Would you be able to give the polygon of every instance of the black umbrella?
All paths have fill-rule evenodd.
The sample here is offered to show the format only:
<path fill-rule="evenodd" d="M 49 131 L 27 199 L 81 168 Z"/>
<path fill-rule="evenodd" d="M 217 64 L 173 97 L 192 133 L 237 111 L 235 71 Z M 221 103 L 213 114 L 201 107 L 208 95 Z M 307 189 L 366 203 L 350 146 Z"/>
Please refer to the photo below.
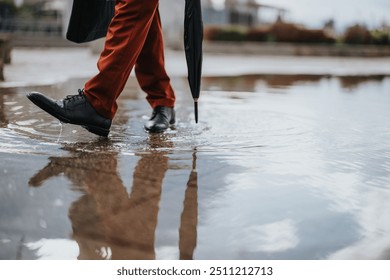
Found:
<path fill-rule="evenodd" d="M 184 44 L 187 63 L 188 73 L 188 78 L 189 84 L 194 101 L 195 118 L 196 124 L 198 121 L 198 100 L 200 93 L 201 80 L 202 64 L 202 50 L 203 32 L 203 28 L 201 6 L 201 0 L 186 0 L 185 3 L 184 35 Z"/>

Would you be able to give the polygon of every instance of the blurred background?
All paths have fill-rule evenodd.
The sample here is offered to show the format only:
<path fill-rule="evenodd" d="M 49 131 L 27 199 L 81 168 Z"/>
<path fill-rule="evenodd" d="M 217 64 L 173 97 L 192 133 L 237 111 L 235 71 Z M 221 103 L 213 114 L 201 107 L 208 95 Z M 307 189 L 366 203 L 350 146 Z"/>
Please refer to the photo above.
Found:
<path fill-rule="evenodd" d="M 307 0 L 290 1 L 284 0 L 265 1 L 249 0 L 202 0 L 204 21 L 207 41 L 230 41 L 296 43 L 345 44 L 390 45 L 390 25 L 389 27 L 390 2 L 383 0 L 362 0 L 354 1 L 346 0 L 342 1 L 330 0 L 325 3 L 318 0 L 311 1 Z M 13 45 L 17 46 L 34 45 L 39 46 L 52 45 L 61 46 L 67 44 L 62 39 L 67 27 L 72 1 L 68 0 L 0 0 L 0 33 L 5 34 L 13 34 Z M 179 47 L 181 43 L 181 33 L 183 17 L 184 1 L 166 0 L 161 0 L 160 7 L 164 24 L 167 45 Z"/>
<path fill-rule="evenodd" d="M 375 56 L 390 56 L 390 50 L 390 2 L 383 0 L 336 1 L 331 0 L 324 3 L 318 0 L 313 1 L 305 0 L 292 1 L 282 0 L 268 1 L 246 0 L 202 0 L 205 31 L 205 42 L 204 51 L 212 53 L 238 53 L 268 55 Z M 11 62 L 12 47 L 81 47 L 64 39 L 72 5 L 72 0 L 0 0 L 0 79 L 4 80 L 3 65 Z M 161 0 L 160 8 L 162 17 L 166 47 L 172 49 L 182 49 L 183 13 L 184 1 L 166 0 Z M 97 53 L 101 50 L 102 41 L 86 45 Z"/>

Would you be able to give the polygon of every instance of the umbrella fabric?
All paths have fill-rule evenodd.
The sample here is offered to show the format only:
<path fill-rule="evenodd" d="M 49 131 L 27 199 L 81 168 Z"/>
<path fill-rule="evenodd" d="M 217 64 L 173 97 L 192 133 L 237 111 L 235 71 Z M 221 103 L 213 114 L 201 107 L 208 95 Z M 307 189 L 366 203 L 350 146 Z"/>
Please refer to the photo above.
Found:
<path fill-rule="evenodd" d="M 74 0 L 72 8 L 71 15 L 67 31 L 66 38 L 71 41 L 77 43 L 83 43 L 95 40 L 106 36 L 107 30 L 115 11 L 115 0 Z"/>
<path fill-rule="evenodd" d="M 203 28 L 201 8 L 201 0 L 186 0 L 185 3 L 184 35 L 184 44 L 187 64 L 188 72 L 188 79 L 191 92 L 194 101 L 195 117 L 195 121 L 198 122 L 198 100 L 200 93 L 201 80 L 202 66 L 202 50 L 203 32 Z"/>

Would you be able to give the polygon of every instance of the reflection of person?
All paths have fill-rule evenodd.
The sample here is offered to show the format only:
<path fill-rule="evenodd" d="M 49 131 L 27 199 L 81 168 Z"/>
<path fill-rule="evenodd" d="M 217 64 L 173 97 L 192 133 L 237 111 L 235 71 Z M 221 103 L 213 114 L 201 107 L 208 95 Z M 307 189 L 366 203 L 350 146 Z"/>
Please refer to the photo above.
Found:
<path fill-rule="evenodd" d="M 102 251 L 101 247 L 94 248 L 94 245 L 101 245 L 110 249 L 112 259 L 155 259 L 154 245 L 155 235 L 163 177 L 168 167 L 168 160 L 164 155 L 148 154 L 141 157 L 134 171 L 133 185 L 130 196 L 116 173 L 106 174 L 97 174 L 87 179 L 86 186 L 89 193 L 73 204 L 69 211 L 69 215 L 73 226 L 73 237 L 80 246 L 80 259 L 90 259 L 95 257 L 96 253 Z"/>
<path fill-rule="evenodd" d="M 78 243 L 80 250 L 79 259 L 155 259 L 154 242 L 163 180 L 168 167 L 168 158 L 162 153 L 155 152 L 141 155 L 133 174 L 133 186 L 129 195 L 117 172 L 117 163 L 116 154 L 106 154 L 84 153 L 80 152 L 71 157 L 59 158 L 50 158 L 50 163 L 30 179 L 29 185 L 38 186 L 50 177 L 63 174 L 69 178 L 75 186 L 82 186 L 86 193 L 71 205 L 69 212 L 69 217 L 72 223 L 73 237 Z M 186 259 L 192 258 L 196 243 L 197 207 L 197 193 L 196 174 L 192 171 L 186 193 L 181 221 L 179 249 L 181 258 Z"/>
<path fill-rule="evenodd" d="M 159 0 L 140 1 L 136 0 L 116 0 L 115 14 L 109 27 L 104 48 L 98 62 L 99 74 L 87 81 L 83 90 L 79 90 L 79 94 L 69 96 L 61 100 L 54 100 L 34 91 L 27 95 L 32 102 L 61 121 L 82 126 L 91 132 L 101 136 L 108 136 L 111 124 L 117 110 L 117 99 L 121 93 L 134 66 L 137 79 L 141 87 L 147 94 L 147 99 L 153 110 L 151 118 L 144 126 L 148 132 L 163 132 L 176 121 L 174 112 L 175 94 L 170 84 L 170 80 L 165 70 L 162 31 L 158 8 Z"/>

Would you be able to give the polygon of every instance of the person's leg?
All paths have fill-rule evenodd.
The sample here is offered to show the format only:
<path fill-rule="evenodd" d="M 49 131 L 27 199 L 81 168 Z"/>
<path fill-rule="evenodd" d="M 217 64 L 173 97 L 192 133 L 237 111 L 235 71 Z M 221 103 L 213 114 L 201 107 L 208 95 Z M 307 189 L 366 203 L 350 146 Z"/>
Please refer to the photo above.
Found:
<path fill-rule="evenodd" d="M 135 65 L 135 71 L 136 77 L 142 89 L 146 92 L 148 101 L 152 108 L 156 108 L 157 106 L 174 107 L 175 99 L 175 95 L 170 83 L 170 79 L 167 74 L 165 69 L 164 54 L 164 47 L 160 17 L 158 10 L 154 15 L 145 43 Z"/>
<path fill-rule="evenodd" d="M 145 124 L 144 128 L 150 132 L 163 132 L 175 123 L 175 113 L 173 108 L 175 101 L 175 95 L 170 83 L 170 80 L 166 72 L 164 62 L 164 47 L 160 17 L 158 10 L 155 14 L 144 45 L 135 65 L 135 73 L 138 81 L 142 89 L 146 92 L 147 96 L 146 98 L 153 109 L 152 118 Z"/>
<path fill-rule="evenodd" d="M 117 110 L 117 105 L 116 100 L 122 91 L 133 68 L 144 46 L 151 26 L 154 21 L 159 1 L 157 0 L 117 0 L 115 8 L 115 15 L 109 27 L 103 51 L 98 62 L 99 73 L 85 84 L 84 93 L 89 101 L 99 114 L 112 120 Z"/>
<path fill-rule="evenodd" d="M 155 108 L 151 119 L 144 127 L 151 132 L 162 132 L 174 123 L 174 112 L 173 107 L 174 95 L 163 67 L 163 48 L 160 23 L 157 15 L 159 0 L 116 0 L 115 14 L 109 27 L 104 48 L 98 62 L 99 73 L 85 84 L 84 90 L 80 90 L 78 95 L 69 96 L 61 100 L 54 100 L 38 92 L 31 92 L 26 96 L 36 105 L 63 122 L 79 125 L 100 136 L 108 136 L 112 121 L 117 109 L 116 101 L 122 91 L 133 68 L 137 61 L 139 66 L 138 75 L 141 85 L 148 92 L 148 99 Z M 150 67 L 156 67 L 157 71 L 153 72 L 152 79 L 158 78 L 162 80 L 155 87 L 146 71 L 145 66 Z M 151 36 L 157 36 L 157 40 L 148 39 L 148 45 L 146 41 L 152 25 L 153 26 Z M 148 60 L 148 55 L 152 55 L 157 60 L 155 66 L 152 60 Z M 145 54 L 143 63 L 139 57 L 141 52 Z M 157 50 L 152 49 L 155 42 L 159 46 Z"/>

